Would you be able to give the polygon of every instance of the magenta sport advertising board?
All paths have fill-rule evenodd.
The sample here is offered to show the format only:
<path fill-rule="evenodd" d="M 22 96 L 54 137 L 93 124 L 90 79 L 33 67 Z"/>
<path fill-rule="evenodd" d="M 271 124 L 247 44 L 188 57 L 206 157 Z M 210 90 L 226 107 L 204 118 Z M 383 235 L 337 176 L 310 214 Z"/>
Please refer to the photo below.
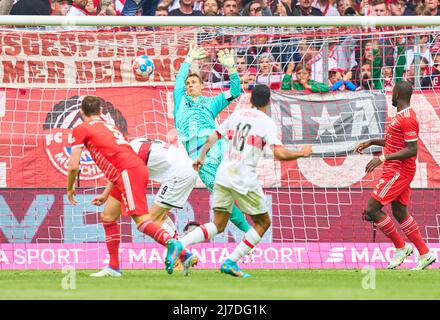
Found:
<path fill-rule="evenodd" d="M 308 202 L 300 189 L 268 188 L 266 192 L 272 220 L 272 225 L 254 252 L 242 259 L 243 267 L 248 269 L 261 268 L 276 269 L 293 268 L 361 268 L 367 265 L 384 269 L 392 257 L 394 249 L 379 230 L 376 235 L 371 224 L 362 220 L 361 214 L 371 190 L 351 190 L 352 195 L 348 197 L 348 190 L 338 189 L 340 204 L 336 212 L 330 212 L 323 204 L 330 201 L 330 190 L 312 189 L 314 205 L 298 207 L 298 201 Z M 0 269 L 58 269 L 68 266 L 80 269 L 99 269 L 107 265 L 108 259 L 103 229 L 98 220 L 101 209 L 91 205 L 90 201 L 99 190 L 80 189 L 77 196 L 80 206 L 71 206 L 68 202 L 63 189 L 24 189 L 14 193 L 9 189 L 0 191 L 1 216 Z M 121 233 L 120 262 L 123 269 L 150 269 L 163 268 L 165 250 L 138 232 L 128 217 L 122 217 L 120 225 Z M 434 241 L 438 235 L 439 190 L 415 189 L 413 193 L 410 208 L 414 208 L 414 216 L 418 219 L 422 236 L 427 239 L 431 249 L 438 254 L 440 245 Z M 218 268 L 244 234 L 229 222 L 224 234 L 216 237 L 210 242 L 197 245 L 191 248 L 199 258 L 198 268 Z M 183 209 L 170 211 L 180 235 L 188 221 L 206 222 L 213 216 L 210 207 L 210 196 L 206 189 L 195 189 Z M 406 259 L 402 268 L 413 268 L 417 258 L 416 254 Z M 156 190 L 152 189 L 148 197 L 150 204 Z"/>

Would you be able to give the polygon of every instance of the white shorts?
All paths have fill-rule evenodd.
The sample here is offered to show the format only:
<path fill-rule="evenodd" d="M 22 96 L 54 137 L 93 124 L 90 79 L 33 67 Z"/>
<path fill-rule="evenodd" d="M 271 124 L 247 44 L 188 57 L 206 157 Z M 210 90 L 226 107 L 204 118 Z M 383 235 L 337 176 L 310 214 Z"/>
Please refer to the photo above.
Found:
<path fill-rule="evenodd" d="M 196 184 L 198 175 L 194 170 L 195 173 L 183 178 L 181 177 L 176 177 L 162 184 L 158 191 L 154 200 L 155 204 L 163 208 L 173 208 L 171 207 L 182 209 L 192 191 Z"/>
<path fill-rule="evenodd" d="M 266 197 L 261 187 L 256 190 L 250 191 L 245 195 L 239 193 L 233 189 L 222 186 L 215 183 L 213 191 L 213 209 L 219 211 L 225 211 L 231 214 L 234 203 L 234 200 L 236 200 L 241 211 L 246 214 L 251 215 L 257 215 L 267 213 L 268 209 L 266 203 Z"/>

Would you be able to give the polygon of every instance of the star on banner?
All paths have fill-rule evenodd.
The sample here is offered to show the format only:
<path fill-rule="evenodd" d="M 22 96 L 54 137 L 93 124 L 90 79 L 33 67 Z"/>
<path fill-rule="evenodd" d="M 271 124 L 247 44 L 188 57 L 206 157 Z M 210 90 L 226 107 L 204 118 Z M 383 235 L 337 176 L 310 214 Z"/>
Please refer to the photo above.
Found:
<path fill-rule="evenodd" d="M 331 135 L 336 136 L 335 127 L 334 129 L 334 125 L 335 121 L 341 117 L 339 116 L 330 116 L 328 112 L 326 107 L 324 105 L 322 112 L 321 117 L 311 117 L 312 120 L 318 123 L 319 123 L 319 127 L 318 132 L 316 139 L 317 139 L 322 136 L 325 132 L 326 131 L 331 134 Z"/>

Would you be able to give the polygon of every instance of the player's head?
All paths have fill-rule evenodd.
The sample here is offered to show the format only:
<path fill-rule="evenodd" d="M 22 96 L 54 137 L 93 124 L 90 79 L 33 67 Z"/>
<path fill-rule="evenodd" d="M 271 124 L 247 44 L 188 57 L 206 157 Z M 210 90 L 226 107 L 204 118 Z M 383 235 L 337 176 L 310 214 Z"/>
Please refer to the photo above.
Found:
<path fill-rule="evenodd" d="M 270 93 L 270 89 L 267 85 L 261 84 L 257 84 L 252 91 L 250 101 L 252 105 L 258 108 L 258 109 L 267 107 L 269 105 L 271 92 Z"/>
<path fill-rule="evenodd" d="M 101 100 L 99 97 L 93 96 L 87 96 L 82 100 L 81 107 L 81 112 L 83 116 L 88 117 L 101 114 Z"/>
<path fill-rule="evenodd" d="M 198 74 L 193 73 L 187 76 L 185 83 L 186 93 L 186 94 L 192 97 L 196 97 L 202 95 L 203 84 L 203 80 L 202 79 Z"/>
<path fill-rule="evenodd" d="M 407 81 L 401 81 L 397 83 L 396 84 L 393 89 L 392 100 L 392 105 L 396 107 L 398 106 L 399 102 L 404 104 L 409 105 L 413 91 L 411 83 Z"/>

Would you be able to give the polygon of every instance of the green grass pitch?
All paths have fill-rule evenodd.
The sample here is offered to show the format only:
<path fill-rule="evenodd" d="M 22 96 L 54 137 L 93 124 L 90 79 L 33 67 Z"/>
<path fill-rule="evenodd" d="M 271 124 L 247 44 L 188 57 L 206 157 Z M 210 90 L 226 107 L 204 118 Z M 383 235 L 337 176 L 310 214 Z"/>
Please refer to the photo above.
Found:
<path fill-rule="evenodd" d="M 0 270 L 0 299 L 162 299 L 218 299 L 222 300 L 273 299 L 440 299 L 440 270 L 434 269 L 417 272 L 406 270 L 376 270 L 376 289 L 362 289 L 362 282 L 364 275 L 361 270 L 249 270 L 253 277 L 246 279 L 236 278 L 222 274 L 216 270 L 195 270 L 187 277 L 183 277 L 177 270 L 173 275 L 169 275 L 163 270 L 124 270 L 122 278 L 89 278 L 90 270 L 76 270 L 76 289 L 66 290 L 62 288 L 62 280 L 66 275 L 59 270 L 43 271 L 18 271 Z"/>

